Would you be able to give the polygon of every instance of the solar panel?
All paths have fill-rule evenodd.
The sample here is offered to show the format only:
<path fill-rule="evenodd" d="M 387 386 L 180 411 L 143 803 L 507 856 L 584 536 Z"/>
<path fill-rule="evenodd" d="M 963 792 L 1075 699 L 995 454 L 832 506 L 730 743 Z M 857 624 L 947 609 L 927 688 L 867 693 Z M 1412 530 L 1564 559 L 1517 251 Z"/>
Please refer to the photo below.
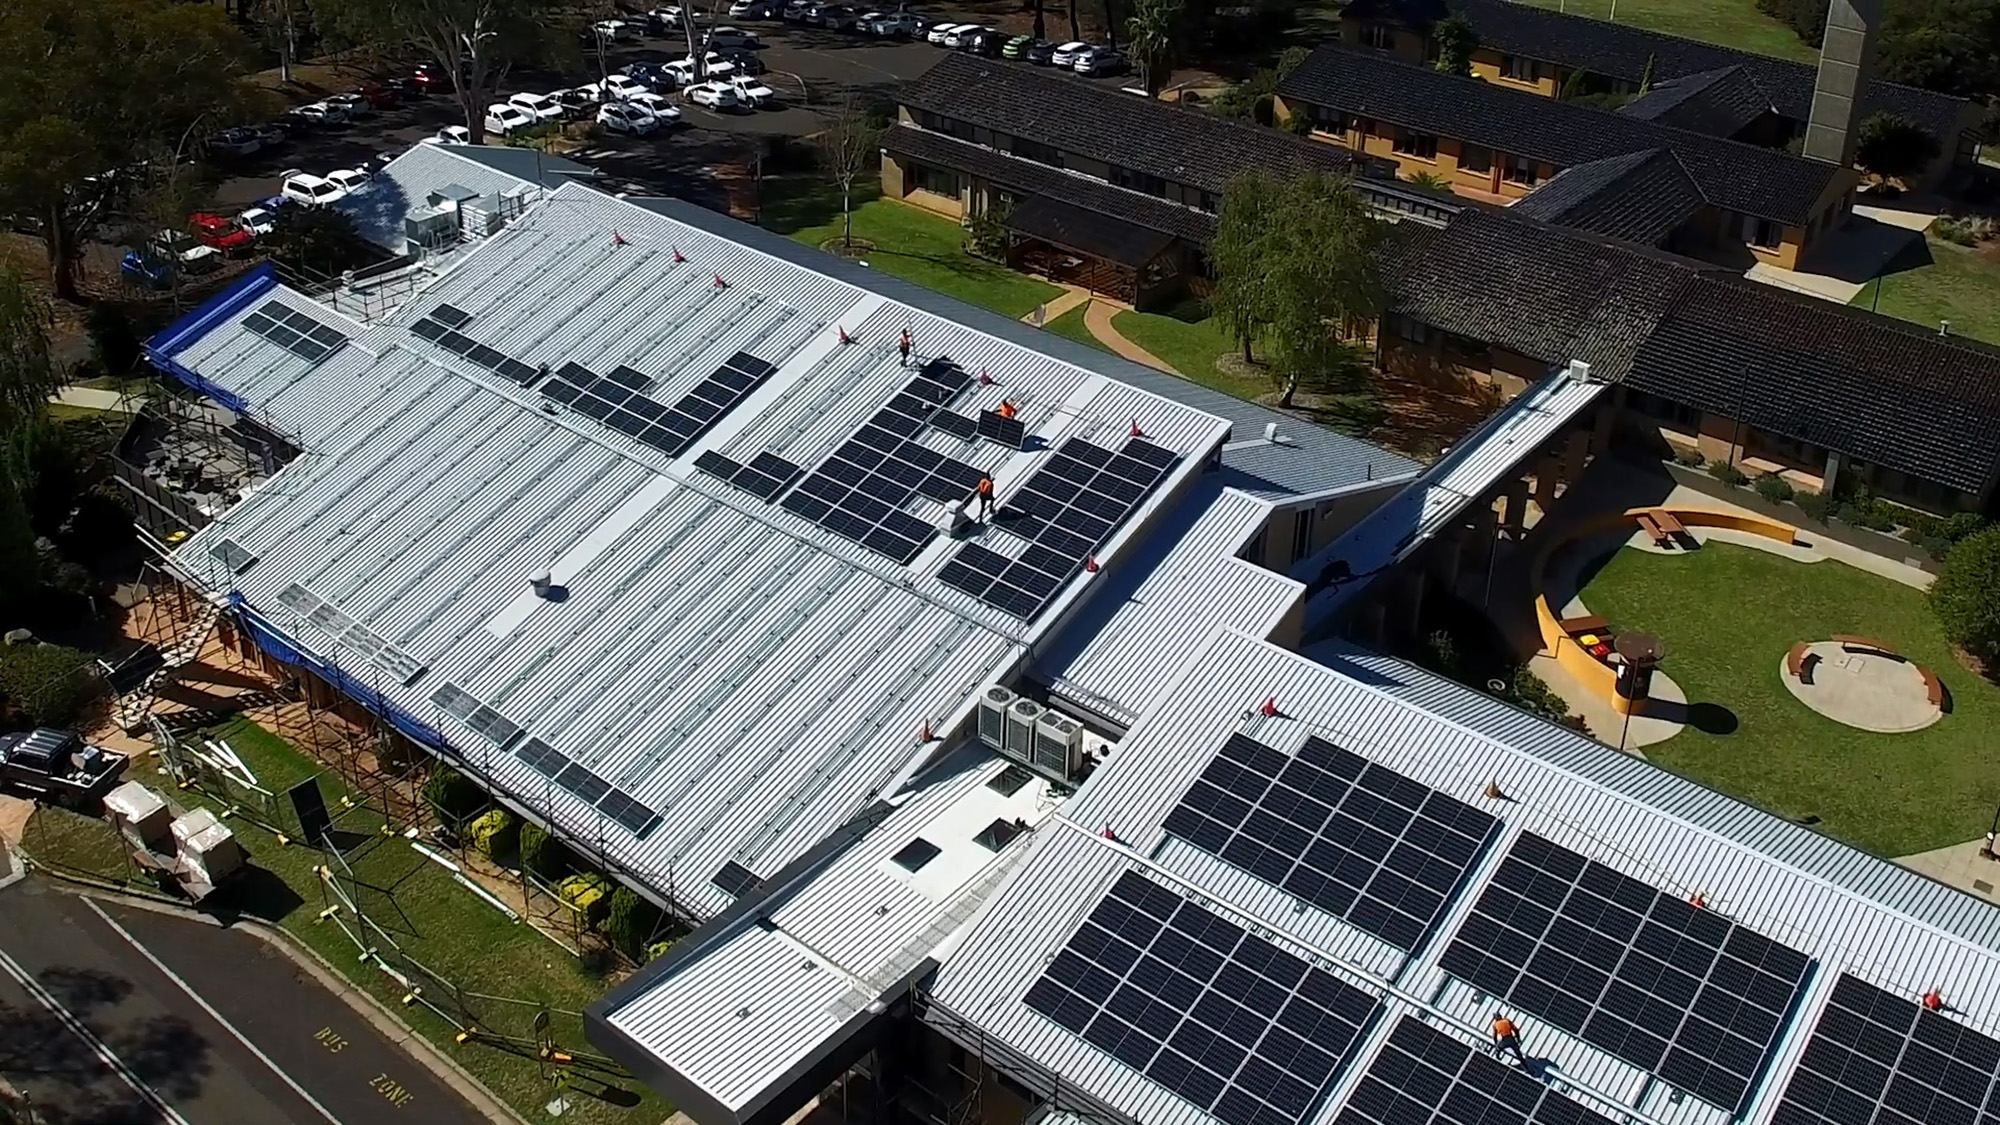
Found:
<path fill-rule="evenodd" d="M 948 565 L 940 570 L 940 580 L 1008 614 L 1032 619 L 1138 505 L 1179 458 L 1169 450 L 1135 439 L 1117 453 L 1071 438 L 1013 493 L 994 517 L 997 523 L 1041 548 L 987 575 L 982 567 L 959 568 Z"/>
<path fill-rule="evenodd" d="M 629 366 L 621 364 L 613 368 L 607 375 L 608 379 L 635 392 L 643 393 L 649 390 L 655 381 L 650 377 Z"/>
<path fill-rule="evenodd" d="M 739 863 L 733 860 L 725 863 L 712 879 L 712 884 L 729 894 L 734 898 L 739 898 L 755 887 L 761 879 Z"/>
<path fill-rule="evenodd" d="M 479 706 L 465 721 L 474 730 L 498 744 L 505 745 L 521 733 L 520 728 L 488 706 Z"/>
<path fill-rule="evenodd" d="M 597 807 L 605 816 L 634 834 L 643 838 L 662 820 L 652 809 L 642 804 L 623 791 L 614 788 L 598 802 Z"/>
<path fill-rule="evenodd" d="M 1496 824 L 1494 817 L 1314 736 L 1292 757 L 1238 733 L 1229 738 L 1165 820 L 1164 830 L 1399 948 L 1413 951 L 1458 889 Z"/>
<path fill-rule="evenodd" d="M 533 383 L 541 373 L 536 367 L 510 357 L 502 359 L 496 369 L 497 373 L 525 387 Z"/>
<path fill-rule="evenodd" d="M 1903 997 L 1841 974 L 1795 1068 L 1772 1120 L 1779 1125 L 1987 1125 L 2000 1120 L 2000 1090 L 1994 1089 L 1994 1076 L 2000 1069 L 2000 1041 Z"/>
<path fill-rule="evenodd" d="M 320 605 L 320 600 L 298 584 L 294 583 L 287 587 L 276 596 L 279 603 L 299 613 L 309 613 Z"/>
<path fill-rule="evenodd" d="M 956 438 L 967 441 L 974 440 L 978 435 L 979 430 L 977 422 L 963 415 L 947 410 L 936 410 L 929 416 L 932 425 Z"/>
<path fill-rule="evenodd" d="M 461 719 L 467 719 L 479 706 L 477 699 L 453 684 L 447 683 L 442 685 L 431 696 L 432 702 L 438 706 L 448 714 Z"/>
<path fill-rule="evenodd" d="M 1731 1112 L 1739 1110 L 1803 983 L 1811 962 L 1806 956 L 1711 911 L 1669 895 L 1528 832 L 1511 849 L 1440 962 L 1447 972 L 1563 1028 L 1671 1085 Z"/>
<path fill-rule="evenodd" d="M 234 574 L 240 574 L 256 561 L 257 557 L 230 538 L 224 538 L 212 546 L 209 552 L 212 557 L 221 562 Z"/>
<path fill-rule="evenodd" d="M 1025 440 L 1025 427 L 1018 418 L 1006 418 L 993 411 L 982 411 L 977 418 L 976 427 L 979 435 L 1012 448 L 1019 449 Z"/>
<path fill-rule="evenodd" d="M 570 759 L 538 738 L 530 738 L 517 749 L 516 755 L 528 765 L 542 775 L 553 780 L 570 764 Z"/>
<path fill-rule="evenodd" d="M 1378 1000 L 1268 941 L 1132 872 L 1126 872 L 1097 905 L 1023 998 L 1027 1005 L 1175 1094 L 1231 1125 L 1293 1125 L 1311 1116 L 1358 1036 L 1379 1010 Z"/>
<path fill-rule="evenodd" d="M 337 328 L 321 324 L 309 314 L 288 307 L 273 299 L 241 322 L 244 328 L 309 362 L 318 362 L 348 340 Z"/>
<path fill-rule="evenodd" d="M 430 311 L 429 318 L 439 322 L 449 328 L 460 328 L 472 319 L 471 315 L 448 303 L 442 303 Z"/>
<path fill-rule="evenodd" d="M 576 762 L 570 762 L 555 779 L 556 783 L 586 802 L 593 805 L 611 791 L 611 785 L 593 772 Z"/>
<path fill-rule="evenodd" d="M 1484 1122 L 1529 1125 L 1612 1125 L 1611 1120 L 1557 1093 L 1553 1087 L 1406 1014 L 1401 1019 L 1333 1121 L 1333 1125 L 1477 1125 Z"/>

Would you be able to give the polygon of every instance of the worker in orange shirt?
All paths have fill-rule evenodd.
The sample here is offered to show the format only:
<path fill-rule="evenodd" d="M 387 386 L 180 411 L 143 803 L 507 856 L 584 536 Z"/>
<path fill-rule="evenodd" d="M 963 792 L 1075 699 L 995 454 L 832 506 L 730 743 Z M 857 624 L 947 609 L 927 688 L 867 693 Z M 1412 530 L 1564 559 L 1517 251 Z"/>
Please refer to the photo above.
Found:
<path fill-rule="evenodd" d="M 993 507 L 994 483 L 990 476 L 982 475 L 977 485 L 976 492 L 980 521 L 985 521 Z"/>
<path fill-rule="evenodd" d="M 1494 1011 L 1492 1020 L 1491 1031 L 1496 1056 L 1508 1051 L 1512 1052 L 1520 1063 L 1525 1066 L 1527 1059 L 1520 1045 L 1518 1026 L 1499 1011 Z"/>
<path fill-rule="evenodd" d="M 911 334 L 908 328 L 903 328 L 899 339 L 898 348 L 902 365 L 907 367 L 911 355 L 913 343 Z"/>
<path fill-rule="evenodd" d="M 997 412 L 1000 418 L 1007 420 L 1012 420 L 1016 417 L 1017 413 L 1016 407 L 1012 404 L 1011 400 L 1003 400 L 999 407 Z"/>

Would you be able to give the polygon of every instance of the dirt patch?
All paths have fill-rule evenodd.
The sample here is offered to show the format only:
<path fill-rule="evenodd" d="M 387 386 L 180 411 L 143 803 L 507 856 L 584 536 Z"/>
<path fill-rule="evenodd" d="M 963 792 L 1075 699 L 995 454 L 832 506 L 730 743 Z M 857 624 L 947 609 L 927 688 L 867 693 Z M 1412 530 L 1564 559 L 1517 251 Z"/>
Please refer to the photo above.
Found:
<path fill-rule="evenodd" d="M 1451 370 L 1429 369 L 1380 371 L 1371 377 L 1374 389 L 1386 414 L 1371 436 L 1393 448 L 1424 460 L 1434 459 L 1446 447 L 1453 444 L 1497 409 L 1501 401 L 1497 390 Z"/>
<path fill-rule="evenodd" d="M 872 241 L 858 237 L 850 238 L 835 237 L 822 241 L 818 247 L 821 251 L 849 260 L 859 260 L 876 250 L 876 246 Z"/>

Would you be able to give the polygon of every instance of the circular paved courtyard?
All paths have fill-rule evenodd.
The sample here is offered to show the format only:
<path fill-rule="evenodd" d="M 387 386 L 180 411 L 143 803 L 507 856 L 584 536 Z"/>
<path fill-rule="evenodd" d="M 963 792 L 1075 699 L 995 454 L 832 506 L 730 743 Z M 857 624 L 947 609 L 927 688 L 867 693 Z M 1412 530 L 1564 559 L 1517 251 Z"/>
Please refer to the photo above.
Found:
<path fill-rule="evenodd" d="M 1824 641 L 1808 645 L 1808 653 L 1818 657 L 1811 670 L 1811 683 L 1804 683 L 1790 674 L 1782 659 L 1778 667 L 1778 676 L 1792 694 L 1814 710 L 1830 719 L 1859 729 L 1879 733 L 1902 733 L 1923 729 L 1942 718 L 1942 711 L 1931 703 L 1919 667 L 1911 662 L 1873 652 L 1848 652 L 1838 642 Z"/>

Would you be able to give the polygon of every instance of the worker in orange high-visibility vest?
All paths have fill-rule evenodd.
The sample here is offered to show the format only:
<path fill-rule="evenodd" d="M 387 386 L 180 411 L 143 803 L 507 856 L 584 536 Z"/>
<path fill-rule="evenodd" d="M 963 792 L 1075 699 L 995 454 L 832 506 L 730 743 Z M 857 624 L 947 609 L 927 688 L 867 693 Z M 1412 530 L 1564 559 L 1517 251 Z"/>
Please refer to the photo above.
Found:
<path fill-rule="evenodd" d="M 913 342 L 910 331 L 906 328 L 902 330 L 899 340 L 898 347 L 902 366 L 907 366 L 912 352 Z"/>
<path fill-rule="evenodd" d="M 976 493 L 979 513 L 978 518 L 982 521 L 986 520 L 993 507 L 994 483 L 990 476 L 982 476 L 977 485 Z"/>
<path fill-rule="evenodd" d="M 1516 1024 L 1498 1011 L 1494 1011 L 1491 1029 L 1496 1056 L 1510 1050 L 1523 1066 L 1527 1061 L 1519 1041 L 1519 1030 Z"/>
<path fill-rule="evenodd" d="M 1015 418 L 1017 414 L 1016 406 L 1009 400 L 1003 400 L 999 407 L 997 412 L 1000 418 L 1007 420 L 1011 420 Z"/>

